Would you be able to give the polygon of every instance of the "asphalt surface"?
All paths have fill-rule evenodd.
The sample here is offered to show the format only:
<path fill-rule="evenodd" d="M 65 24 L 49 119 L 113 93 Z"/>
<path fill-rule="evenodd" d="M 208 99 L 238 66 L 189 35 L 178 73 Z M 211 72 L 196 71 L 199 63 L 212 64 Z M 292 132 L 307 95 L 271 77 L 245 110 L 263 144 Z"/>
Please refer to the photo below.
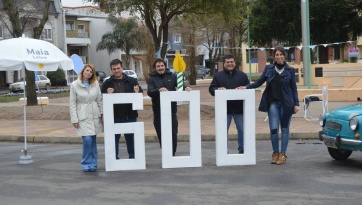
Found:
<path fill-rule="evenodd" d="M 28 155 L 32 156 L 34 163 L 25 165 L 18 164 L 24 145 L 24 129 L 22 120 L 0 120 L 0 200 L 0 204 L 109 204 L 201 204 L 309 204 L 359 204 L 361 200 L 362 180 L 360 176 L 362 168 L 362 152 L 354 152 L 348 160 L 342 161 L 333 160 L 328 154 L 326 146 L 316 139 L 320 128 L 317 121 L 308 121 L 304 119 L 304 113 L 300 112 L 293 116 L 291 127 L 291 138 L 287 152 L 287 163 L 283 165 L 270 165 L 272 152 L 266 115 L 256 110 L 256 159 L 256 165 L 217 167 L 215 157 L 215 119 L 201 121 L 202 143 L 202 168 L 185 168 L 163 169 L 161 151 L 156 139 L 152 122 L 145 122 L 146 170 L 105 172 L 103 135 L 98 136 L 98 150 L 99 154 L 98 171 L 93 173 L 83 172 L 80 165 L 81 153 L 81 138 L 77 137 L 69 121 L 53 120 L 27 120 Z M 193 87 L 201 91 L 201 104 L 214 105 L 213 98 L 208 93 L 206 84 Z M 188 121 L 179 121 L 179 141 L 188 141 Z M 189 156 L 189 142 L 179 142 L 177 156 Z M 329 102 L 329 110 L 356 103 L 352 102 Z M 237 141 L 229 140 L 229 150 L 231 154 L 236 152 Z M 231 127 L 229 139 L 236 139 L 236 129 Z M 124 141 L 120 146 L 120 154 L 126 155 Z M 52 100 L 51 105 L 70 106 L 66 103 L 62 104 Z M 260 98 L 260 93 L 256 92 L 256 109 Z M 20 106 L 9 103 L 1 103 L 0 106 Z"/>
<path fill-rule="evenodd" d="M 215 161 L 215 142 L 202 142 L 202 167 L 196 168 L 186 168 L 162 169 L 161 152 L 158 143 L 146 143 L 146 161 L 147 165 L 145 170 L 105 172 L 104 151 L 104 145 L 98 145 L 99 155 L 99 166 L 98 171 L 91 173 L 83 172 L 80 166 L 81 152 L 81 144 L 29 144 L 28 150 L 35 163 L 26 165 L 17 165 L 23 143 L 0 142 L 0 179 L 1 187 L 0 192 L 1 204 L 52 204 L 56 205 L 73 204 L 148 204 L 152 205 L 206 204 L 210 205 L 227 204 L 237 205 L 244 204 L 260 204 L 264 205 L 273 204 L 360 204 L 361 200 L 362 180 L 361 176 L 362 164 L 362 156 L 360 152 L 353 153 L 347 161 L 335 161 L 328 154 L 326 146 L 315 140 L 292 140 L 289 145 L 287 155 L 287 163 L 283 165 L 270 165 L 271 155 L 271 145 L 269 141 L 256 141 L 256 165 L 217 167 Z M 179 143 L 178 155 L 187 154 L 188 143 Z M 234 148 L 238 142 L 232 141 L 230 146 Z M 124 146 L 121 146 L 121 152 L 125 153 Z"/>

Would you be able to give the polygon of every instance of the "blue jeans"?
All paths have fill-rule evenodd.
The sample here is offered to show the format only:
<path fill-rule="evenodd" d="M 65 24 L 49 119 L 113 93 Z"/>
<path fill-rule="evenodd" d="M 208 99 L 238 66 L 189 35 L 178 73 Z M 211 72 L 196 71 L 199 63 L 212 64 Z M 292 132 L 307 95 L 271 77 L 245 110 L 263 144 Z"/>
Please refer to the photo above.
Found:
<path fill-rule="evenodd" d="M 125 137 L 128 154 L 130 159 L 133 159 L 135 155 L 134 152 L 134 135 L 133 133 L 131 134 L 124 134 Z M 138 120 L 135 118 L 121 118 L 115 117 L 114 119 L 114 123 L 128 123 L 135 122 Z M 119 150 L 119 148 L 120 134 L 115 134 L 115 144 L 116 154 L 116 158 L 118 158 Z"/>
<path fill-rule="evenodd" d="M 97 169 L 97 161 L 98 157 L 96 139 L 96 135 L 92 135 L 94 136 L 82 136 L 83 143 L 83 147 L 82 156 L 81 165 L 83 168 L 83 170 L 96 169 Z"/>
<path fill-rule="evenodd" d="M 232 118 L 234 118 L 234 121 L 237 129 L 238 135 L 238 151 L 244 150 L 244 140 L 243 123 L 243 114 L 227 114 L 227 129 L 228 131 L 231 123 Z"/>
<path fill-rule="evenodd" d="M 289 131 L 290 123 L 292 115 L 287 116 L 283 116 L 283 107 L 281 102 L 277 101 L 273 101 L 270 105 L 268 112 L 269 123 L 270 129 L 270 133 L 271 141 L 274 153 L 275 152 L 279 152 L 279 138 L 278 134 L 279 130 L 279 125 L 280 123 L 281 131 L 281 150 L 280 152 L 285 154 L 286 152 L 289 140 Z"/>

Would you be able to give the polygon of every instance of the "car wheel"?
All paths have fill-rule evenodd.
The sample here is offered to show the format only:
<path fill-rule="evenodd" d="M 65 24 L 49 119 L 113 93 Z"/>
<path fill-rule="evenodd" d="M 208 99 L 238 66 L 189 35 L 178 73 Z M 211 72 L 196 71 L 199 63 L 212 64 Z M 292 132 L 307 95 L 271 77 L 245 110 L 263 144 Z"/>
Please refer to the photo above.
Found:
<path fill-rule="evenodd" d="M 51 89 L 50 85 L 48 84 L 45 85 L 45 90 L 47 90 L 47 91 Z"/>
<path fill-rule="evenodd" d="M 328 147 L 328 151 L 331 157 L 336 160 L 346 160 L 352 153 L 352 151 L 351 151 L 336 149 Z"/>
<path fill-rule="evenodd" d="M 202 79 L 205 79 L 205 73 L 202 77 Z"/>

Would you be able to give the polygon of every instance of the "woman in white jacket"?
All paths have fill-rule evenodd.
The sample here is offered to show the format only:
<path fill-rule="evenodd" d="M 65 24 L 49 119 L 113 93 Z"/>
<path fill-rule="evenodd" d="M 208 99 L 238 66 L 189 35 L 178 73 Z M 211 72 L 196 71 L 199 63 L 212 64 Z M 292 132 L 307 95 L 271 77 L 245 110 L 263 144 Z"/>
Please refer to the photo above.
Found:
<path fill-rule="evenodd" d="M 97 170 L 98 163 L 97 161 L 98 157 L 96 141 L 96 134 L 103 132 L 103 122 L 102 115 L 103 113 L 102 96 L 98 82 L 95 74 L 95 70 L 94 66 L 90 64 L 86 64 L 80 73 L 77 80 L 72 83 L 70 89 L 70 110 L 71 122 L 76 129 L 77 135 L 82 136 L 83 144 L 83 151 L 81 165 L 85 172 L 93 172 Z"/>

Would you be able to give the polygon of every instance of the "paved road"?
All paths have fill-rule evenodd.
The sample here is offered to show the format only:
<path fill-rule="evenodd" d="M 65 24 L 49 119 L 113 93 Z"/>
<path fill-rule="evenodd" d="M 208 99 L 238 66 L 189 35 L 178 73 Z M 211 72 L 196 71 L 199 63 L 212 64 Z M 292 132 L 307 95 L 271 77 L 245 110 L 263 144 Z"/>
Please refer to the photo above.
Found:
<path fill-rule="evenodd" d="M 146 155 L 147 169 L 140 171 L 130 171 L 104 172 L 104 145 L 98 145 L 99 155 L 99 170 L 94 173 L 83 173 L 79 164 L 81 153 L 81 145 L 77 144 L 70 145 L 58 144 L 28 144 L 29 154 L 34 158 L 34 163 L 29 165 L 17 165 L 23 143 L 0 142 L 0 179 L 1 187 L 0 192 L 1 204 L 114 204 L 204 204 L 309 204 L 360 204 L 362 199 L 361 193 L 362 185 L 361 171 L 362 167 L 362 153 L 353 153 L 349 160 L 342 162 L 336 161 L 329 157 L 325 146 L 318 141 L 291 141 L 288 150 L 288 161 L 286 165 L 270 165 L 271 146 L 269 141 L 257 141 L 256 145 L 257 155 L 257 164 L 250 166 L 239 166 L 219 167 L 215 166 L 215 147 L 214 142 L 202 142 L 203 167 L 195 168 L 161 169 L 161 151 L 157 143 L 146 143 Z M 179 143 L 179 154 L 187 153 L 188 143 Z M 236 146 L 237 141 L 231 141 L 229 146 Z"/>

